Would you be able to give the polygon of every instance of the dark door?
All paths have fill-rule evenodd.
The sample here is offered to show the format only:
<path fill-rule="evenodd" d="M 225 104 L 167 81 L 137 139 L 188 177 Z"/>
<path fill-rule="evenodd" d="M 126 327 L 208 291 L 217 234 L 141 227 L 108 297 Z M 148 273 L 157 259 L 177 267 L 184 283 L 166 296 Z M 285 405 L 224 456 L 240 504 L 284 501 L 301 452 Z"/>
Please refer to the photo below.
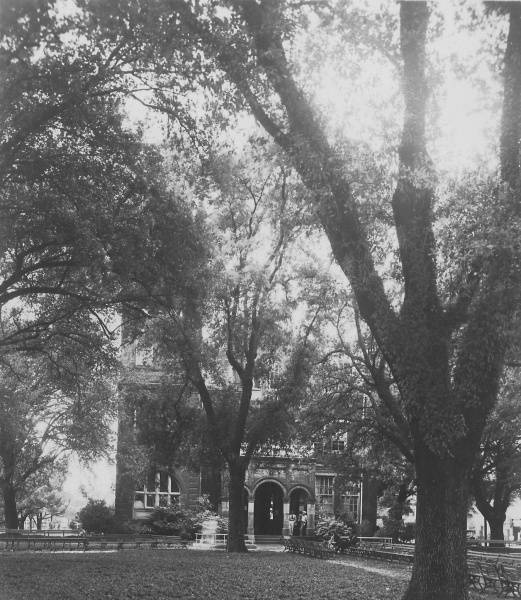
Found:
<path fill-rule="evenodd" d="M 283 522 L 283 493 L 280 486 L 272 482 L 266 482 L 256 489 L 254 503 L 254 531 L 256 535 L 281 535 Z"/>

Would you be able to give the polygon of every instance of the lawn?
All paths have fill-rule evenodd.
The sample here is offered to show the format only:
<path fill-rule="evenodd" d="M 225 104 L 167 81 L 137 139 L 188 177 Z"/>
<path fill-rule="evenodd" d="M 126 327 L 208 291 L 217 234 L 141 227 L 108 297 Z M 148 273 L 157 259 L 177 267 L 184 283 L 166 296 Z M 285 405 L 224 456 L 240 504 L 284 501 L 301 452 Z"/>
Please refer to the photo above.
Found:
<path fill-rule="evenodd" d="M 67 554 L 12 553 L 0 555 L 0 600 L 135 600 L 139 599 L 162 600 L 265 600 L 397 600 L 405 588 L 407 580 L 388 577 L 354 568 L 300 556 L 266 552 L 232 556 L 222 552 L 213 552 L 178 550 L 157 550 L 153 551 L 125 551 L 117 553 Z"/>

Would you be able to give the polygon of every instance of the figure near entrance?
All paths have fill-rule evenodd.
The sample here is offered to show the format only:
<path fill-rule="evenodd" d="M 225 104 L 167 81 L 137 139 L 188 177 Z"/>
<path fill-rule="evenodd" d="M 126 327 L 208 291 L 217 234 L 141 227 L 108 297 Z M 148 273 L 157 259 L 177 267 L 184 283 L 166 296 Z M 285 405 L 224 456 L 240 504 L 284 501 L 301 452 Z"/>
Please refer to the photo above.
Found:
<path fill-rule="evenodd" d="M 254 506 L 254 531 L 255 535 L 282 535 L 283 519 L 283 491 L 280 485 L 272 481 L 268 481 L 260 485 L 255 491 Z"/>

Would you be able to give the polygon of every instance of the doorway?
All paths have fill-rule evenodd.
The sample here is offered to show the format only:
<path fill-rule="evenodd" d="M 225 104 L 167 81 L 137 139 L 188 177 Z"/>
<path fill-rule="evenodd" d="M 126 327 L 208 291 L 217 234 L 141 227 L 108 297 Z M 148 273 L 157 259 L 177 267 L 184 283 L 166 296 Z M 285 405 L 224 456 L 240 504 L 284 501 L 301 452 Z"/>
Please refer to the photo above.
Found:
<path fill-rule="evenodd" d="M 290 501 L 289 512 L 295 515 L 297 515 L 302 512 L 307 512 L 308 504 L 308 493 L 305 489 L 297 488 L 292 491 L 290 495 Z"/>
<path fill-rule="evenodd" d="M 281 486 L 273 482 L 265 482 L 258 487 L 255 493 L 254 506 L 254 533 L 257 535 L 281 535 L 283 523 L 283 492 Z"/>

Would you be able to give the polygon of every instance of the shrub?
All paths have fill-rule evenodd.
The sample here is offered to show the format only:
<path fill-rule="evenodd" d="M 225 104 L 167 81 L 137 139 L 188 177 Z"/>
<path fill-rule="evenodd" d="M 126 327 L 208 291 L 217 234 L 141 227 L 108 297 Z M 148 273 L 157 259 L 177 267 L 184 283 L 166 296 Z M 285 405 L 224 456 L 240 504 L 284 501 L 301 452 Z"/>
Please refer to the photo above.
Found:
<path fill-rule="evenodd" d="M 332 516 L 320 518 L 316 524 L 315 531 L 316 535 L 326 540 L 330 539 L 332 535 L 337 535 L 343 537 L 347 536 L 351 531 L 357 532 L 356 524 L 352 521 L 345 521 Z"/>
<path fill-rule="evenodd" d="M 364 537 L 370 537 L 374 535 L 377 535 L 374 524 L 370 521 L 366 519 L 364 519 L 360 525 L 359 528 L 359 536 Z M 379 532 L 378 535 L 380 535 Z"/>
<path fill-rule="evenodd" d="M 118 526 L 114 516 L 113 510 L 107 506 L 104 500 L 99 500 L 89 499 L 87 505 L 81 509 L 77 516 L 77 520 L 81 523 L 82 528 L 88 533 L 110 533 L 118 530 Z"/>
<path fill-rule="evenodd" d="M 401 538 L 405 528 L 404 524 L 402 519 L 395 519 L 391 517 L 386 516 L 382 517 L 383 526 L 379 535 L 383 537 L 390 537 L 396 542 Z"/>
<path fill-rule="evenodd" d="M 199 501 L 197 506 L 193 508 L 175 506 L 158 508 L 153 511 L 146 522 L 152 533 L 163 535 L 178 535 L 185 539 L 194 539 L 196 534 L 202 530 L 204 522 L 211 519 L 217 521 L 217 533 L 221 533 L 226 530 L 227 525 L 225 521 L 211 510 L 207 499 L 203 497 Z"/>
<path fill-rule="evenodd" d="M 402 519 L 397 520 L 389 517 L 383 517 L 383 527 L 380 535 L 393 538 L 393 541 L 397 541 L 408 542 L 415 539 L 415 523 L 410 523 L 404 524 Z"/>
<path fill-rule="evenodd" d="M 415 528 L 416 530 L 416 524 L 413 522 L 409 522 L 411 523 L 406 523 L 404 529 L 402 536 L 402 541 L 407 542 L 409 542 L 415 539 L 416 535 Z"/>

